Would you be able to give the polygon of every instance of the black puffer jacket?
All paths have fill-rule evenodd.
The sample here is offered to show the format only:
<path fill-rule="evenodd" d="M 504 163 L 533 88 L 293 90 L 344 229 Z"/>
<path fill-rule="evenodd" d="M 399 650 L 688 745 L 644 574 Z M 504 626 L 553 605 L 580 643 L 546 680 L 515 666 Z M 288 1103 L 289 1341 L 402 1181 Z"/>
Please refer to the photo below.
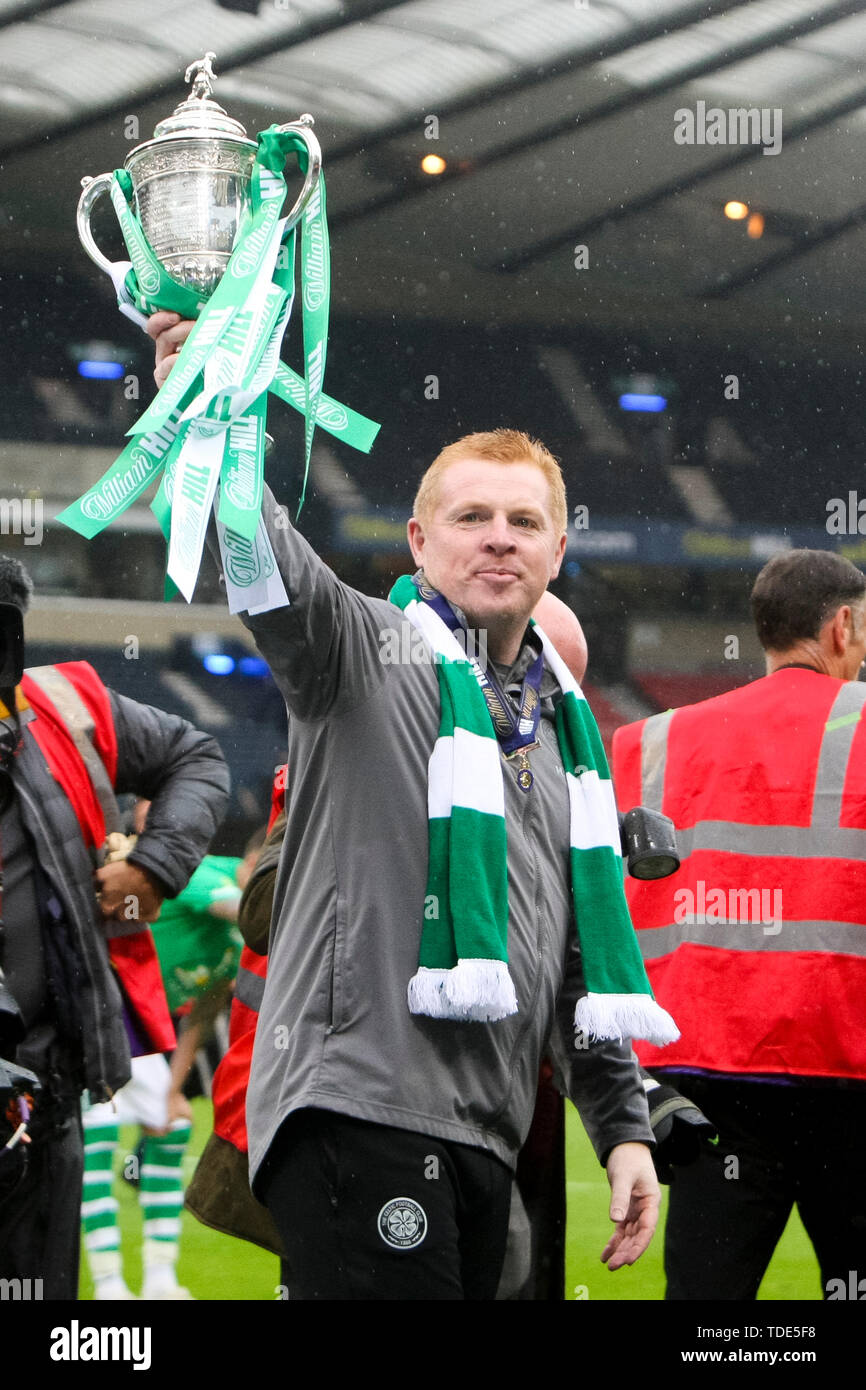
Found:
<path fill-rule="evenodd" d="M 109 961 L 105 927 L 100 917 L 93 886 L 94 858 L 84 841 L 72 804 L 52 773 L 28 725 L 24 725 L 23 744 L 10 769 L 23 821 L 32 841 L 38 863 L 61 904 L 79 968 L 80 987 L 77 1000 L 82 1023 L 84 1081 L 94 1100 L 105 1100 L 129 1079 L 130 1058 L 119 989 Z M 225 811 L 229 788 L 229 771 L 216 740 L 179 717 L 108 691 L 117 744 L 115 791 L 135 793 L 152 801 L 146 833 L 142 834 L 130 859 L 155 876 L 169 898 L 178 895 L 205 853 Z"/>

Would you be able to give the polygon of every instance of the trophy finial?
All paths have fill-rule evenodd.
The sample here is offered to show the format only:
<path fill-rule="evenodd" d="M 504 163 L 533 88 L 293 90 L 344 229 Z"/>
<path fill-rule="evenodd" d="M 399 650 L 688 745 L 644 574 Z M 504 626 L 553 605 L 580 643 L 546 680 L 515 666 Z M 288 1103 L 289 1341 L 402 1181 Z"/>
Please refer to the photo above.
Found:
<path fill-rule="evenodd" d="M 214 82 L 217 80 L 212 65 L 217 55 L 213 52 L 207 52 L 204 57 L 190 64 L 185 73 L 185 82 L 190 83 L 193 74 L 195 74 L 191 97 L 204 100 L 212 95 Z"/>
<path fill-rule="evenodd" d="M 212 66 L 217 55 L 211 51 L 189 65 L 185 73 L 186 83 L 192 81 L 192 91 L 175 109 L 172 115 L 159 122 L 154 131 L 154 139 L 199 138 L 247 141 L 246 131 L 241 123 L 231 118 L 213 98 L 213 85 L 217 79 Z M 255 141 L 248 141 L 249 148 L 255 151 Z"/>

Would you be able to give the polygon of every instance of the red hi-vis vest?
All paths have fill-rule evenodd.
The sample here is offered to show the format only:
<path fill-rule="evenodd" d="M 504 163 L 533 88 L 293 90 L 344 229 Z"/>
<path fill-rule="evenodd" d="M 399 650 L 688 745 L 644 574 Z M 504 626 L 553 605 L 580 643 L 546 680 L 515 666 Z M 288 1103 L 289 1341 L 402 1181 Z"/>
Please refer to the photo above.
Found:
<path fill-rule="evenodd" d="M 229 1047 L 215 1071 L 212 1082 L 212 1097 L 214 1109 L 213 1127 L 216 1134 L 242 1152 L 249 1152 L 245 1113 L 246 1097 L 257 1022 L 263 996 L 268 956 L 259 954 L 244 946 L 239 963 L 229 1020 Z"/>
<path fill-rule="evenodd" d="M 62 692 L 66 682 L 70 718 L 88 728 L 84 736 L 89 739 L 112 788 L 116 778 L 117 744 L 107 689 L 89 663 L 75 662 L 24 671 L 20 689 L 35 715 L 26 726 L 28 733 L 36 740 L 52 775 L 66 795 L 74 811 L 86 847 L 100 849 L 106 838 L 105 814 L 101 796 L 106 795 L 93 779 L 75 736 L 48 691 Z M 172 1050 L 176 1045 L 152 933 L 148 927 L 107 938 L 109 959 L 135 1018 L 138 1046 L 152 1052 Z"/>
<path fill-rule="evenodd" d="M 693 1068 L 717 1073 L 866 1079 L 866 718 L 866 684 L 842 681 L 807 669 L 786 668 L 725 695 L 620 728 L 613 740 L 613 775 L 621 808 L 644 804 L 672 817 L 683 861 L 676 875 L 650 883 L 626 878 L 627 897 L 655 997 L 676 1018 L 682 1037 L 662 1050 L 645 1043 L 635 1044 L 643 1066 Z"/>
<path fill-rule="evenodd" d="M 214 1115 L 213 1126 L 216 1134 L 242 1152 L 248 1152 L 248 1140 L 245 1115 L 246 1097 L 257 1022 L 264 990 L 267 967 L 267 956 L 255 952 L 245 945 L 240 958 L 229 1022 L 229 1048 L 214 1073 L 212 1084 Z M 268 826 L 269 832 L 284 806 L 287 768 L 284 764 L 278 769 L 273 783 L 271 811 Z"/>

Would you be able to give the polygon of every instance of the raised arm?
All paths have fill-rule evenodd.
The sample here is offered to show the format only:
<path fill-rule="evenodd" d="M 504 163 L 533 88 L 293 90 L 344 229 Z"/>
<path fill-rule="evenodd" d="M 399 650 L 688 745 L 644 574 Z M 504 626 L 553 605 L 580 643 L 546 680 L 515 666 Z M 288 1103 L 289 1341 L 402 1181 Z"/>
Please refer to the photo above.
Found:
<path fill-rule="evenodd" d="M 381 630 L 391 621 L 400 621 L 395 609 L 389 618 L 389 605 L 358 593 L 337 578 L 290 523 L 288 508 L 279 506 L 266 485 L 262 513 L 289 603 L 263 614 L 240 614 L 267 662 L 294 718 L 313 721 L 362 703 L 385 678 L 388 669 L 379 659 Z M 176 362 L 178 352 L 193 324 L 161 311 L 150 318 L 147 331 L 156 342 L 156 382 L 161 386 Z M 208 546 L 219 564 L 218 546 L 213 524 L 208 534 Z"/>

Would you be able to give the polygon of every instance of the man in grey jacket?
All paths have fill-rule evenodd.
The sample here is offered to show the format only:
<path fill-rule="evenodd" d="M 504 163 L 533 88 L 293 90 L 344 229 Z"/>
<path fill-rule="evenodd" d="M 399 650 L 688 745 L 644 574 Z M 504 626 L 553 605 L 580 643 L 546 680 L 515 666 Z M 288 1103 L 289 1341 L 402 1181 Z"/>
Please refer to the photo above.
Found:
<path fill-rule="evenodd" d="M 536 743 L 516 760 L 501 756 L 507 838 L 508 962 L 519 1012 L 490 1023 L 427 1017 L 407 1007 L 407 982 L 418 969 L 428 858 L 428 766 L 439 728 L 440 694 L 436 670 L 398 607 L 349 589 L 316 556 L 266 490 L 263 514 L 289 603 L 245 618 L 288 703 L 291 782 L 284 850 L 276 886 L 267 980 L 256 1037 L 247 1108 L 252 1184 L 273 1214 L 288 1253 L 291 1298 L 488 1299 L 495 1295 L 505 1245 L 512 1171 L 531 1119 L 542 1050 L 553 1053 L 562 1086 L 575 1102 L 612 1186 L 611 1218 L 618 1224 L 602 1255 L 612 1270 L 639 1257 L 651 1238 L 659 1208 L 646 1103 L 628 1042 L 575 1047 L 574 1014 L 583 986 L 569 874 L 569 797 L 552 719 L 560 686 L 546 665 L 537 693 L 541 714 Z M 566 515 L 561 473 L 546 450 L 509 430 L 451 445 L 424 477 L 408 537 L 425 591 L 438 592 L 482 639 L 503 692 L 521 688 L 539 652 L 526 624 L 564 554 Z M 157 346 L 157 382 L 165 379 L 190 326 L 160 312 L 149 321 Z"/>

